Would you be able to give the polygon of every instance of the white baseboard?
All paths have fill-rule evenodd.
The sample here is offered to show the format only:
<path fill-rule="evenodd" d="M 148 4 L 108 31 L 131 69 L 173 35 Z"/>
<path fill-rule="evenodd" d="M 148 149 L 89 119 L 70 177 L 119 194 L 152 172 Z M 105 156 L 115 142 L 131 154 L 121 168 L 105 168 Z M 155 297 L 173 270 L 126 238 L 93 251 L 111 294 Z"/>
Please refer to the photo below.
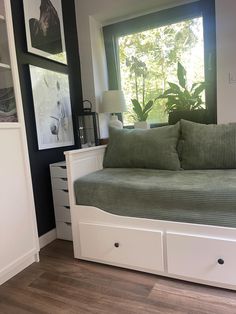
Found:
<path fill-rule="evenodd" d="M 39 238 L 39 245 L 40 249 L 41 249 L 50 243 L 54 241 L 57 237 L 56 233 L 56 229 L 53 229 L 51 230 L 45 234 L 40 237 Z"/>
<path fill-rule="evenodd" d="M 8 280 L 26 268 L 33 263 L 38 261 L 38 251 L 36 251 L 36 249 L 31 250 L 31 251 L 17 259 L 5 268 L 4 269 L 0 271 L 0 285 L 1 285 Z"/>

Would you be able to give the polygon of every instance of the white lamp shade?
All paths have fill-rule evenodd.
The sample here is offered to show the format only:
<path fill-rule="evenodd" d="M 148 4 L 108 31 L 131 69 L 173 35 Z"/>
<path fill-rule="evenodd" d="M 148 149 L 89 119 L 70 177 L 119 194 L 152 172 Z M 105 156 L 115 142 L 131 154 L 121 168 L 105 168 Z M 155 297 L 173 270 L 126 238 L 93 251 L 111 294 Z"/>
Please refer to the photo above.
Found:
<path fill-rule="evenodd" d="M 105 91 L 103 94 L 102 103 L 100 112 L 115 113 L 119 113 L 127 111 L 127 108 L 123 91 L 119 90 L 108 90 L 110 91 Z"/>

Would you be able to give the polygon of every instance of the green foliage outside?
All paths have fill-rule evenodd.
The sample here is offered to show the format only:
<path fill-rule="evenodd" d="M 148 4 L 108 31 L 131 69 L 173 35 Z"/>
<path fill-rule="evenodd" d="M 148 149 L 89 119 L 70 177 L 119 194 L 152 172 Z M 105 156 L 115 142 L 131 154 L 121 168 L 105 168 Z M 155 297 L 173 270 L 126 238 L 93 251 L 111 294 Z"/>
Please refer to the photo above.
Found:
<path fill-rule="evenodd" d="M 204 81 L 203 46 L 203 39 L 202 18 L 197 18 L 165 26 L 125 36 L 119 38 L 119 52 L 121 80 L 121 86 L 125 94 L 126 99 L 130 112 L 124 114 L 124 120 L 125 126 L 134 122 L 131 99 L 135 99 L 142 104 L 147 104 L 150 100 L 154 100 L 166 90 L 168 86 L 168 81 L 174 81 L 178 82 L 176 75 L 178 60 L 184 65 L 189 75 L 188 80 L 191 82 Z M 157 122 L 166 122 L 168 118 L 165 108 L 166 99 L 159 99 L 154 105 L 148 116 L 148 122 L 152 123 Z"/>
<path fill-rule="evenodd" d="M 187 72 L 180 62 L 178 62 L 177 73 L 178 80 L 178 84 L 170 82 L 168 82 L 169 88 L 165 90 L 163 94 L 157 97 L 160 99 L 166 99 L 165 107 L 165 111 L 168 113 L 172 112 L 175 110 L 196 110 L 204 108 L 204 102 L 202 98 L 202 94 L 205 89 L 205 82 L 196 82 L 191 85 L 190 86 L 187 82 L 186 76 Z"/>

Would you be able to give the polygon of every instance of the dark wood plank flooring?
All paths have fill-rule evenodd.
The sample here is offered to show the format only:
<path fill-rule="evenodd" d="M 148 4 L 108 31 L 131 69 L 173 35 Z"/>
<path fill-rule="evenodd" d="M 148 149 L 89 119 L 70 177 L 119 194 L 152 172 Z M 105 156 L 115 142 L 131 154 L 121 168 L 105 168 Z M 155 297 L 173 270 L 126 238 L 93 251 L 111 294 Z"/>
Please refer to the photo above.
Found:
<path fill-rule="evenodd" d="M 208 313 L 215 314 L 236 314 L 236 292 L 193 284 L 128 270 L 73 259 L 72 244 L 66 241 L 56 240 L 41 251 L 40 255 L 41 261 L 34 264 L 0 287 L 0 314 L 48 313 L 53 314 L 71 313 L 87 314 L 124 314 L 150 314 L 154 313 L 167 314 L 204 314 Z"/>

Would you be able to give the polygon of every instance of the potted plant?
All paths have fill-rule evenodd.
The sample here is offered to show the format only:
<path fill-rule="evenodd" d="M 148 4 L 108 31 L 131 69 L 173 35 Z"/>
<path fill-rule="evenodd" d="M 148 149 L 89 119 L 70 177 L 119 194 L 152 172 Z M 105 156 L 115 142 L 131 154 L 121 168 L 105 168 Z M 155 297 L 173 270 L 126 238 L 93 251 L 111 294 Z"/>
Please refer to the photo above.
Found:
<path fill-rule="evenodd" d="M 134 111 L 133 117 L 135 120 L 134 127 L 137 128 L 146 129 L 150 127 L 146 120 L 147 120 L 149 114 L 152 109 L 154 104 L 153 100 L 149 100 L 146 104 L 141 105 L 139 101 L 136 99 L 131 99 L 133 107 L 133 113 Z"/>
<path fill-rule="evenodd" d="M 169 87 L 162 95 L 156 98 L 163 99 L 167 99 L 166 106 L 166 111 L 169 115 L 169 124 L 174 124 L 180 120 L 180 119 L 184 119 L 196 122 L 205 123 L 207 118 L 206 111 L 204 108 L 204 103 L 202 99 L 202 94 L 205 88 L 205 82 L 201 82 L 193 83 L 190 87 L 187 83 L 186 78 L 186 71 L 182 64 L 178 61 L 177 72 L 178 84 L 176 84 L 168 81 Z"/>

